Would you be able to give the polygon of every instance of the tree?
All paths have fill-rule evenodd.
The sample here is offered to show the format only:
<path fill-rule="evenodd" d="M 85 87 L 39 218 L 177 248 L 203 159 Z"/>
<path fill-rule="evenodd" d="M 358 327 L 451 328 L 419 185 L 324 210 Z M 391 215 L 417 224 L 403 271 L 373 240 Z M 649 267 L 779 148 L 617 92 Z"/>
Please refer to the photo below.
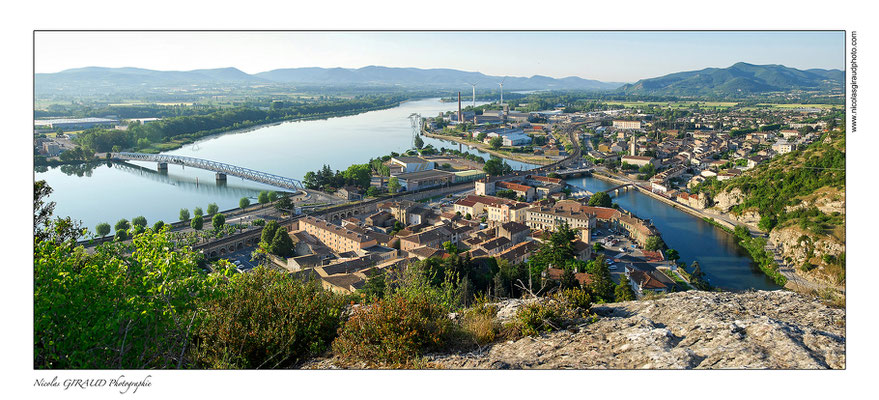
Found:
<path fill-rule="evenodd" d="M 457 246 L 450 241 L 445 241 L 442 245 L 445 250 L 450 254 L 458 254 L 459 252 Z"/>
<path fill-rule="evenodd" d="M 619 284 L 615 286 L 614 293 L 614 297 L 616 302 L 629 301 L 635 300 L 636 296 L 632 288 L 631 287 L 630 282 L 627 276 L 623 275 L 622 274 Z"/>
<path fill-rule="evenodd" d="M 269 202 L 269 195 L 268 191 L 261 191 L 258 196 L 258 203 L 261 204 L 265 204 Z"/>
<path fill-rule="evenodd" d="M 215 230 L 220 230 L 225 224 L 225 216 L 222 214 L 217 213 L 213 216 L 212 220 L 212 224 Z"/>
<path fill-rule="evenodd" d="M 481 132 L 477 134 L 476 140 L 482 143 L 487 136 L 487 133 L 485 132 Z"/>
<path fill-rule="evenodd" d="M 366 188 L 370 186 L 372 168 L 367 164 L 355 164 L 348 167 L 348 169 L 342 173 L 346 183 L 352 185 L 362 188 Z"/>
<path fill-rule="evenodd" d="M 44 233 L 44 227 L 47 227 L 55 206 L 55 202 L 44 202 L 44 198 L 48 197 L 53 192 L 52 188 L 43 180 L 34 182 L 34 197 L 33 201 L 34 211 L 34 236 L 40 239 L 44 239 L 49 235 Z"/>
<path fill-rule="evenodd" d="M 274 237 L 277 230 L 281 228 L 277 221 L 273 220 L 266 222 L 262 230 L 260 242 L 264 242 L 266 246 L 270 245 Z"/>
<path fill-rule="evenodd" d="M 497 137 L 493 137 L 489 142 L 489 146 L 490 144 L 491 148 L 496 150 L 502 147 L 503 143 L 503 138 L 499 136 L 495 136 Z"/>
<path fill-rule="evenodd" d="M 483 169 L 486 174 L 493 176 L 498 176 L 506 174 L 512 172 L 512 168 L 504 161 L 502 159 L 493 157 L 484 163 Z"/>
<path fill-rule="evenodd" d="M 612 207 L 612 202 L 610 196 L 605 192 L 599 191 L 592 195 L 589 200 L 587 204 L 590 206 L 605 207 Z"/>
<path fill-rule="evenodd" d="M 138 217 L 133 218 L 131 222 L 132 226 L 146 227 L 147 223 L 147 221 L 145 217 L 141 216 L 136 216 Z"/>
<path fill-rule="evenodd" d="M 381 193 L 380 189 L 376 186 L 371 186 L 367 189 L 366 193 L 366 197 L 376 197 Z"/>
<path fill-rule="evenodd" d="M 207 207 L 207 214 L 210 215 L 216 214 L 219 210 L 218 205 L 215 203 L 210 203 Z"/>
<path fill-rule="evenodd" d="M 653 235 L 647 238 L 645 246 L 646 250 L 651 251 L 655 251 L 661 249 L 663 245 L 662 239 L 659 236 Z"/>
<path fill-rule="evenodd" d="M 159 232 L 165 225 L 165 223 L 161 220 L 160 220 L 155 223 L 154 224 L 152 228 L 153 232 Z"/>
<path fill-rule="evenodd" d="M 294 207 L 293 201 L 291 200 L 289 196 L 285 195 L 279 198 L 276 202 L 274 207 L 278 210 L 286 210 L 288 211 L 293 209 Z"/>
<path fill-rule="evenodd" d="M 673 249 L 667 249 L 665 252 L 666 259 L 675 262 L 679 259 L 680 259 L 680 256 L 677 250 Z"/>
<path fill-rule="evenodd" d="M 610 302 L 614 301 L 614 287 L 608 266 L 605 259 L 604 255 L 600 255 L 594 260 L 590 261 L 587 265 L 587 271 L 591 277 L 589 288 L 592 294 L 598 298 L 606 302 Z"/>
<path fill-rule="evenodd" d="M 34 242 L 33 286 L 34 328 L 34 369 L 164 369 L 180 367 L 179 357 L 187 349 L 192 333 L 187 331 L 196 309 L 201 306 L 197 297 L 211 293 L 218 281 L 216 274 L 204 274 L 198 266 L 199 254 L 185 248 L 178 248 L 162 234 L 146 234 L 134 243 L 133 253 L 111 247 L 97 246 L 91 254 L 77 250 L 74 245 L 47 240 Z"/>
<path fill-rule="evenodd" d="M 200 215 L 196 215 L 191 221 L 191 225 L 190 223 L 191 228 L 198 231 L 202 229 L 204 221 L 202 216 Z"/>
<path fill-rule="evenodd" d="M 179 220 L 181 221 L 185 221 L 190 219 L 190 213 L 188 209 L 185 208 L 181 208 L 179 214 Z"/>
<path fill-rule="evenodd" d="M 99 223 L 96 227 L 96 232 L 98 236 L 102 237 L 106 236 L 110 233 L 111 229 L 111 227 L 108 223 L 104 222 L 105 223 Z"/>
<path fill-rule="evenodd" d="M 603 250 L 603 246 L 598 242 L 594 242 L 593 245 L 593 252 L 597 253 Z"/>
<path fill-rule="evenodd" d="M 203 210 L 199 207 L 195 207 L 193 211 L 194 216 L 203 216 L 204 214 Z"/>
<path fill-rule="evenodd" d="M 280 228 L 275 231 L 275 235 L 269 247 L 269 252 L 278 256 L 287 258 L 293 256 L 294 245 L 286 229 Z"/>
<path fill-rule="evenodd" d="M 270 191 L 268 194 L 268 198 L 269 202 L 274 202 L 278 200 L 280 196 L 278 192 L 274 191 Z"/>
<path fill-rule="evenodd" d="M 391 177 L 388 182 L 387 186 L 389 194 L 390 193 L 394 193 L 398 192 L 401 188 L 399 181 L 396 177 Z"/>
<path fill-rule="evenodd" d="M 414 140 L 414 144 L 416 148 L 420 149 L 424 146 L 424 142 L 420 135 L 416 135 L 415 139 Z"/>
<path fill-rule="evenodd" d="M 698 261 L 694 261 L 691 265 L 692 272 L 690 272 L 691 284 L 698 289 L 703 290 L 710 290 L 710 286 L 704 279 L 704 274 L 701 270 L 701 268 Z"/>
<path fill-rule="evenodd" d="M 764 231 L 771 231 L 775 226 L 777 222 L 773 215 L 768 214 L 762 216 L 758 224 L 758 228 Z"/>
<path fill-rule="evenodd" d="M 129 221 L 126 219 L 120 219 L 114 226 L 114 228 L 116 232 L 122 231 L 126 231 L 131 228 L 130 227 Z"/>
<path fill-rule="evenodd" d="M 560 289 L 564 290 L 565 289 L 578 288 L 580 287 L 579 283 L 576 279 L 574 271 L 574 268 L 564 268 L 564 271 L 560 280 Z"/>
<path fill-rule="evenodd" d="M 249 198 L 245 197 L 242 197 L 239 201 L 239 208 L 241 208 L 243 209 L 249 206 L 250 205 L 250 201 Z"/>

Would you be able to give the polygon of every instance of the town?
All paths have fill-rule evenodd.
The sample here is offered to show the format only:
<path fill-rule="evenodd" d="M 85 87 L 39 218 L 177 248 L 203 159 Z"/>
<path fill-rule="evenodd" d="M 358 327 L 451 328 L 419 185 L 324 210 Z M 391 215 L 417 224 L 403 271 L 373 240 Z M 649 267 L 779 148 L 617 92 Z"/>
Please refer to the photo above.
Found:
<path fill-rule="evenodd" d="M 367 190 L 356 185 L 317 185 L 349 203 L 324 210 L 295 208 L 277 220 L 289 236 L 292 249 L 286 256 L 264 252 L 251 260 L 249 251 L 235 252 L 234 262 L 243 273 L 252 269 L 255 260 L 294 275 L 319 279 L 325 289 L 351 294 L 364 287 L 371 277 L 402 269 L 418 260 L 464 257 L 483 269 L 502 261 L 512 265 L 526 264 L 552 233 L 564 227 L 577 233 L 571 243 L 577 259 L 587 261 L 599 258 L 605 263 L 615 284 L 627 282 L 637 297 L 692 288 L 694 277 L 663 250 L 667 250 L 649 215 L 636 216 L 612 203 L 610 199 L 620 190 L 638 190 L 697 213 L 711 204 L 698 187 L 734 177 L 772 158 L 812 143 L 835 122 L 829 109 L 807 107 L 729 111 L 717 107 L 704 112 L 697 107 L 675 110 L 675 119 L 634 107 L 592 112 L 512 112 L 508 103 L 483 110 L 481 115 L 466 110 L 423 120 L 421 134 L 451 137 L 463 146 L 480 141 L 494 150 L 542 156 L 547 166 L 524 172 L 488 166 L 498 161 L 479 163 L 460 151 L 417 146 L 405 154 L 392 154 L 376 161 L 382 165 L 371 178 Z M 568 185 L 563 178 L 588 174 L 620 185 L 600 195 Z M 559 283 L 565 266 L 549 266 L 539 273 L 545 281 Z M 198 244 L 210 259 L 226 255 L 223 245 Z M 588 272 L 576 271 L 576 280 L 585 287 L 593 279 Z M 720 223 L 734 229 L 738 222 L 714 214 Z"/>

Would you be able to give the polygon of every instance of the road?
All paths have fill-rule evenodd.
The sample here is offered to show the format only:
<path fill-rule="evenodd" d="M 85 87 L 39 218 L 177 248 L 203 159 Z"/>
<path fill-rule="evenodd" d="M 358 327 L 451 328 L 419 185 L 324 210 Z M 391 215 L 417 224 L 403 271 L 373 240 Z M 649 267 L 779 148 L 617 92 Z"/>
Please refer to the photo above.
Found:
<path fill-rule="evenodd" d="M 786 263 L 782 256 L 780 249 L 773 243 L 768 242 L 764 249 L 773 254 L 774 260 L 778 266 L 778 272 L 785 276 L 788 280 L 787 287 L 801 293 L 806 293 L 814 291 L 818 292 L 828 288 L 835 290 L 839 290 L 844 296 L 845 292 L 845 288 L 840 289 L 826 285 L 807 280 L 795 272 L 795 267 Z"/>

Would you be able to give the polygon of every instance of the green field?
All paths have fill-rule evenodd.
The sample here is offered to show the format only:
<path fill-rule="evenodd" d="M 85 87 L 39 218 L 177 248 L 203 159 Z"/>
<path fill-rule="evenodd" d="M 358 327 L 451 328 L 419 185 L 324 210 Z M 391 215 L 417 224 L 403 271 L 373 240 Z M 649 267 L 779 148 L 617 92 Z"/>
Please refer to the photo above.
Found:
<path fill-rule="evenodd" d="M 801 104 L 797 103 L 787 104 L 779 104 L 761 103 L 757 106 L 769 106 L 773 108 L 817 108 L 824 109 L 843 108 L 844 106 L 840 104 Z"/>
<path fill-rule="evenodd" d="M 644 107 L 650 105 L 657 107 L 676 108 L 688 108 L 697 105 L 701 107 L 710 107 L 727 108 L 732 107 L 738 104 L 737 102 L 712 102 L 704 101 L 706 102 L 694 101 L 672 102 L 651 102 L 639 101 L 631 102 L 609 101 L 606 104 L 617 105 L 621 105 L 627 108 L 631 108 Z"/>

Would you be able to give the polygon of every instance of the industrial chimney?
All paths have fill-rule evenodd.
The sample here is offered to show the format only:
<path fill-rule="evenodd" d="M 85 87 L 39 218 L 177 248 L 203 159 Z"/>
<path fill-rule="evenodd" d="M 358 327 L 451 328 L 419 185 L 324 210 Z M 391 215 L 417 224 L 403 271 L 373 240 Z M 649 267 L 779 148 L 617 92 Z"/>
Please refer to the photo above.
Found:
<path fill-rule="evenodd" d="M 459 90 L 458 95 L 458 121 L 459 123 L 463 123 L 464 121 L 462 112 L 461 101 L 461 93 Z"/>

